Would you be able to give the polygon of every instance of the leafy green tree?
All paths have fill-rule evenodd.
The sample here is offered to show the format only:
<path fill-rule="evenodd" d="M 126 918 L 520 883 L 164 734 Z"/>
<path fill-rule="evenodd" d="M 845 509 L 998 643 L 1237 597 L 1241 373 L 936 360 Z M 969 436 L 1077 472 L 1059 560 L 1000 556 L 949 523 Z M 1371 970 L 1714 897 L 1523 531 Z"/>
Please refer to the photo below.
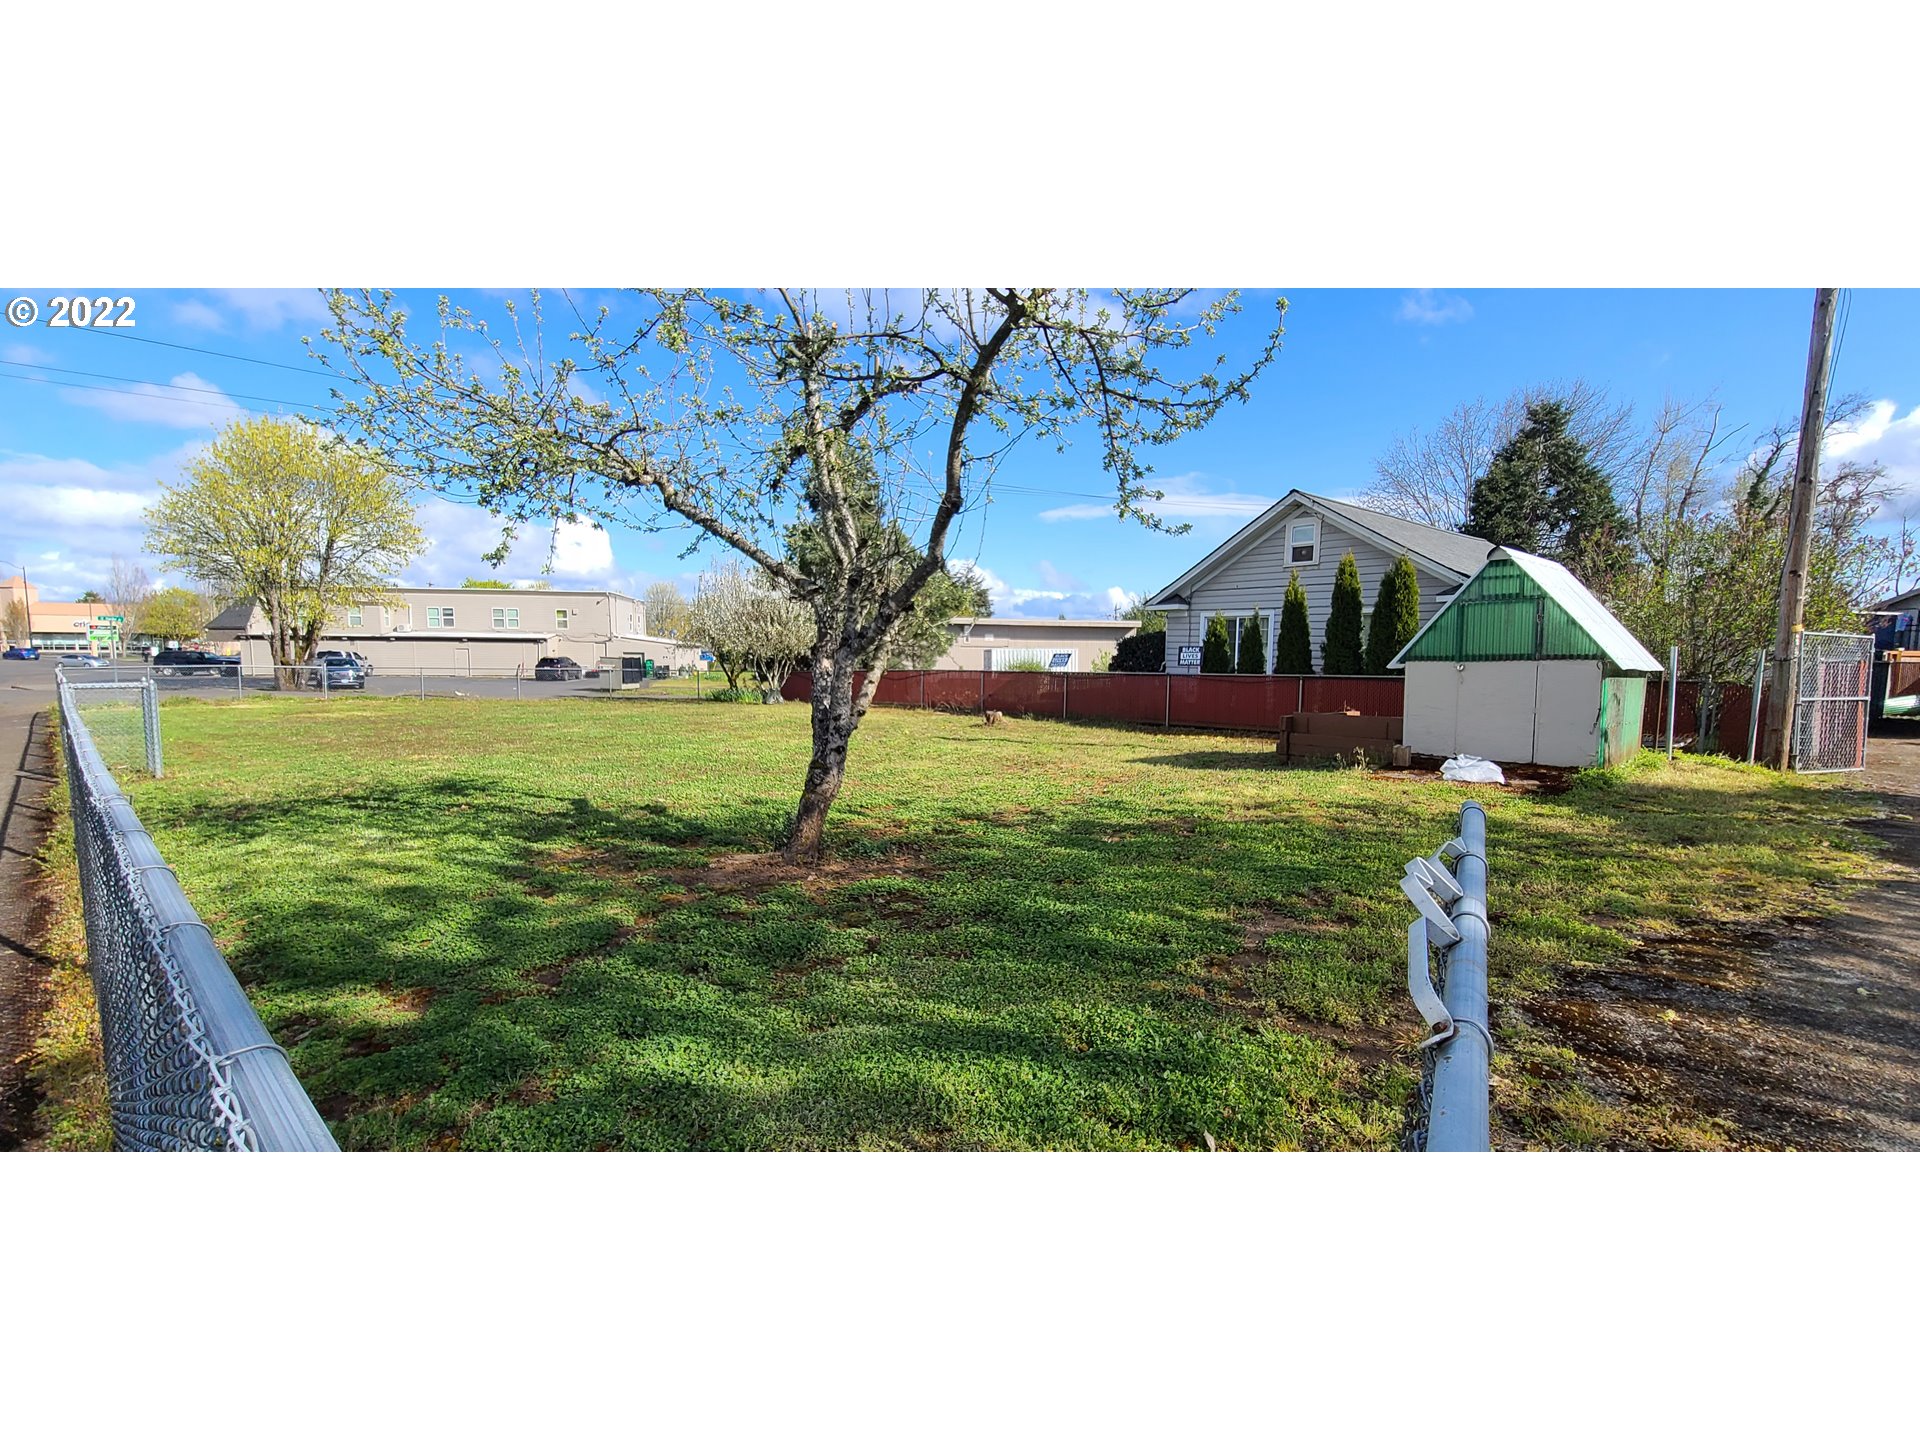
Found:
<path fill-rule="evenodd" d="M 158 592 L 147 601 L 143 609 L 142 628 L 145 633 L 158 639 L 182 642 L 200 637 L 214 612 L 211 603 L 203 596 L 189 589 L 174 587 Z"/>
<path fill-rule="evenodd" d="M 680 588 L 671 581 L 661 580 L 649 585 L 641 598 L 645 609 L 645 622 L 648 633 L 668 638 L 684 638 L 689 603 Z"/>
<path fill-rule="evenodd" d="M 1307 599 L 1296 570 L 1291 576 L 1284 598 L 1280 625 L 1276 639 L 1274 674 L 1313 674 L 1312 654 Z"/>
<path fill-rule="evenodd" d="M 1262 675 L 1266 673 L 1263 632 L 1260 618 L 1256 613 L 1241 621 L 1236 669 L 1239 674 Z"/>
<path fill-rule="evenodd" d="M 90 589 L 80 595 L 75 603 L 88 604 L 106 604 L 104 597 L 94 590 Z"/>
<path fill-rule="evenodd" d="M 1600 586 L 1619 568 L 1626 526 L 1607 476 L 1593 460 L 1587 446 L 1571 431 L 1572 415 L 1560 401 L 1546 400 L 1529 405 L 1522 428 L 1496 452 L 1485 473 L 1476 479 L 1469 495 L 1466 532 L 1497 544 L 1556 559 L 1590 583 Z"/>
<path fill-rule="evenodd" d="M 1324 636 L 1322 668 L 1327 675 L 1357 675 L 1365 672 L 1362 642 L 1364 597 L 1354 554 L 1349 550 L 1338 564 Z"/>
<path fill-rule="evenodd" d="M 1148 595 L 1143 592 L 1133 598 L 1129 604 L 1115 608 L 1111 617 L 1117 620 L 1133 620 L 1138 627 L 1136 634 L 1164 633 L 1166 626 L 1165 612 L 1147 608 Z"/>
<path fill-rule="evenodd" d="M 513 588 L 508 582 L 495 578 L 474 578 L 470 577 L 462 580 L 462 588 L 497 590 L 508 590 Z"/>
<path fill-rule="evenodd" d="M 429 485 L 470 495 L 511 521 L 573 515 L 654 528 L 685 523 L 737 550 L 813 610 L 811 754 L 786 849 L 791 862 L 817 864 L 850 747 L 917 598 L 946 564 L 953 527 L 979 501 L 1010 443 L 1029 435 L 1063 443 L 1082 425 L 1095 436 L 1120 516 L 1163 530 L 1143 451 L 1201 430 L 1230 402 L 1242 401 L 1279 349 L 1280 325 L 1239 349 L 1237 358 L 1172 369 L 1167 357 L 1206 345 L 1240 307 L 1236 292 L 1201 306 L 1184 290 L 993 287 L 959 290 L 817 292 L 784 288 L 750 298 L 697 290 L 643 290 L 585 317 L 570 307 L 562 324 L 547 332 L 537 291 L 499 329 L 442 297 L 416 339 L 404 304 L 391 291 L 327 291 L 331 320 L 314 352 L 343 377 L 338 420 Z M 890 520 L 915 526 L 917 561 L 866 543 L 859 493 L 842 482 L 846 442 L 870 445 Z M 780 552 L 779 538 L 795 517 L 815 529 L 823 561 L 807 569 Z"/>
<path fill-rule="evenodd" d="M 1234 671 L 1234 660 L 1227 619 L 1223 614 L 1215 614 L 1209 619 L 1203 642 L 1201 661 L 1201 672 L 1229 674 Z"/>
<path fill-rule="evenodd" d="M 1411 640 L 1418 629 L 1420 599 L 1418 574 L 1409 557 L 1402 555 L 1396 559 L 1381 581 L 1368 630 L 1366 656 L 1366 673 L 1380 675 L 1389 674 L 1389 663 Z"/>
<path fill-rule="evenodd" d="M 395 573 L 427 545 L 404 486 L 389 466 L 364 448 L 340 442 L 303 421 L 249 416 L 232 422 L 187 466 L 182 484 L 161 483 L 160 499 L 146 511 L 147 550 L 167 558 L 171 567 L 226 594 L 251 597 L 264 612 L 275 666 L 308 664 L 327 619 L 351 605 L 377 600 L 390 589 Z"/>

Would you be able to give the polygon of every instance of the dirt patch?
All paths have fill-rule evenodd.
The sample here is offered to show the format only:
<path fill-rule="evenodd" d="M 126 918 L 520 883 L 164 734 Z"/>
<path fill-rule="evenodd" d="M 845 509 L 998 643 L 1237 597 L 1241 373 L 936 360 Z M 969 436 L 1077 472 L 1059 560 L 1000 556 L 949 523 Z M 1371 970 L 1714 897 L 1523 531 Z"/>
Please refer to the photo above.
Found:
<path fill-rule="evenodd" d="M 389 982 L 381 982 L 375 988 L 397 1008 L 414 1016 L 424 1014 L 438 993 L 433 987 L 399 988 Z"/>
<path fill-rule="evenodd" d="M 19 1149 L 40 1137 L 35 1115 L 43 1097 L 30 1069 L 44 1019 L 52 1002 L 52 960 L 44 948 L 51 909 L 45 897 L 36 859 L 51 825 L 47 799 L 54 778 L 48 715 L 44 712 L 10 710 L 0 714 L 0 757 L 4 757 L 0 799 L 0 1151 Z"/>
<path fill-rule="evenodd" d="M 1500 768 L 1505 779 L 1505 786 L 1487 787 L 1460 782 L 1458 788 L 1464 793 L 1483 788 L 1503 789 L 1509 792 L 1552 795 L 1567 792 L 1579 772 L 1575 769 L 1522 763 L 1503 763 Z M 1372 778 L 1388 781 L 1408 781 L 1431 782 L 1443 779 L 1439 774 L 1440 762 L 1437 758 L 1415 757 L 1415 763 L 1408 767 L 1376 769 L 1368 772 Z"/>
<path fill-rule="evenodd" d="M 784 886 L 794 886 L 815 899 L 845 886 L 865 880 L 919 875 L 926 872 L 916 852 L 900 849 L 876 857 L 830 858 L 813 867 L 791 865 L 780 852 L 729 854 L 718 858 L 702 869 L 672 873 L 673 881 L 716 893 L 755 894 Z"/>
<path fill-rule="evenodd" d="M 1404 1043 L 1391 1032 L 1355 1029 L 1305 1019 L 1282 1012 L 1274 1002 L 1259 995 L 1248 981 L 1251 974 L 1271 963 L 1272 956 L 1265 948 L 1268 939 L 1280 934 L 1334 934 L 1343 929 L 1336 921 L 1290 915 L 1268 905 L 1253 906 L 1242 919 L 1242 949 L 1208 961 L 1204 967 L 1206 980 L 1190 992 L 1224 1010 L 1244 1012 L 1250 1020 L 1318 1039 L 1366 1070 L 1391 1058 Z"/>
<path fill-rule="evenodd" d="M 1608 968 L 1575 972 L 1550 994 L 1524 1002 L 1522 1014 L 1577 1057 L 1576 1074 L 1600 1099 L 1626 1108 L 1630 1117 L 1675 1114 L 1708 1122 L 1739 1149 L 1872 1149 L 1920 1147 L 1920 971 L 1912 956 L 1912 937 L 1920 927 L 1920 798 L 1882 790 L 1885 814 L 1859 826 L 1885 842 L 1898 871 L 1857 894 L 1840 914 L 1792 919 L 1769 926 L 1704 926 L 1676 939 L 1641 948 Z"/>

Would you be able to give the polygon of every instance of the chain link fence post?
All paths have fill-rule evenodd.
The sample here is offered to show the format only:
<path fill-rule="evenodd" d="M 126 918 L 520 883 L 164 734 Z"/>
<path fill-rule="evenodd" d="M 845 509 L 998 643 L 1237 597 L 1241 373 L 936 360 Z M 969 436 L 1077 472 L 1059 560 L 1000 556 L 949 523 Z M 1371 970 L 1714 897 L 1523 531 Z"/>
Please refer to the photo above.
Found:
<path fill-rule="evenodd" d="M 1410 1135 L 1409 1148 L 1428 1151 L 1485 1151 L 1490 1149 L 1490 1074 L 1493 1045 L 1489 1027 L 1487 880 L 1485 812 L 1476 801 L 1462 804 L 1458 834 L 1431 856 L 1409 861 L 1400 887 L 1419 912 L 1407 936 L 1409 994 L 1427 1024 L 1418 1119 Z M 1431 955 L 1434 948 L 1441 950 L 1442 988 L 1437 994 L 1432 981 Z"/>

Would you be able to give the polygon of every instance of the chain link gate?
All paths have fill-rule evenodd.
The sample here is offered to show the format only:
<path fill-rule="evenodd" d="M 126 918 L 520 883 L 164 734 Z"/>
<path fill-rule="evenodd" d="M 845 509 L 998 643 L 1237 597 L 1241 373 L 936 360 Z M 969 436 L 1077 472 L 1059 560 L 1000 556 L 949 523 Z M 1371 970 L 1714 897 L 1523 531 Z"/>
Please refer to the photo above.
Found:
<path fill-rule="evenodd" d="M 1794 705 L 1792 740 L 1793 769 L 1805 773 L 1864 770 L 1871 690 L 1873 643 L 1872 636 L 1825 632 L 1804 632 L 1798 637 L 1798 685 Z"/>

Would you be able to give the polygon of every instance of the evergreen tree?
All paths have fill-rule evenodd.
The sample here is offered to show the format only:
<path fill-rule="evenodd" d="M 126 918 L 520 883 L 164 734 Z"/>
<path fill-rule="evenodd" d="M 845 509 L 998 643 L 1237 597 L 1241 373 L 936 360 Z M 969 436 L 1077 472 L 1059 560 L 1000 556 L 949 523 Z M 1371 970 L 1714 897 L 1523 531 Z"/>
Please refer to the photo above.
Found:
<path fill-rule="evenodd" d="M 1260 618 L 1256 613 L 1241 622 L 1238 650 L 1237 674 L 1264 675 L 1266 671 L 1264 649 L 1264 638 Z"/>
<path fill-rule="evenodd" d="M 1232 673 L 1234 668 L 1232 650 L 1226 618 L 1223 614 L 1215 614 L 1209 620 L 1203 643 L 1201 669 L 1203 673 Z"/>
<path fill-rule="evenodd" d="M 1496 452 L 1485 474 L 1475 480 L 1469 495 L 1465 532 L 1492 542 L 1556 559 L 1589 581 L 1602 581 L 1617 563 L 1625 526 L 1608 478 L 1594 462 L 1587 447 L 1571 433 L 1572 412 L 1557 400 L 1529 404 L 1522 428 Z"/>
<path fill-rule="evenodd" d="M 1362 673 L 1364 664 L 1362 643 L 1364 599 L 1354 554 L 1349 550 L 1341 559 L 1337 571 L 1324 636 L 1322 672 L 1331 675 L 1356 675 Z"/>
<path fill-rule="evenodd" d="M 1312 657 L 1307 601 L 1296 570 L 1292 575 L 1285 596 L 1277 639 L 1274 674 L 1308 674 L 1313 672 Z"/>
<path fill-rule="evenodd" d="M 1419 628 L 1419 585 L 1417 572 L 1407 556 L 1401 555 L 1382 579 L 1369 625 L 1366 656 L 1366 673 L 1379 675 L 1388 674 L 1388 664 L 1412 638 Z"/>

